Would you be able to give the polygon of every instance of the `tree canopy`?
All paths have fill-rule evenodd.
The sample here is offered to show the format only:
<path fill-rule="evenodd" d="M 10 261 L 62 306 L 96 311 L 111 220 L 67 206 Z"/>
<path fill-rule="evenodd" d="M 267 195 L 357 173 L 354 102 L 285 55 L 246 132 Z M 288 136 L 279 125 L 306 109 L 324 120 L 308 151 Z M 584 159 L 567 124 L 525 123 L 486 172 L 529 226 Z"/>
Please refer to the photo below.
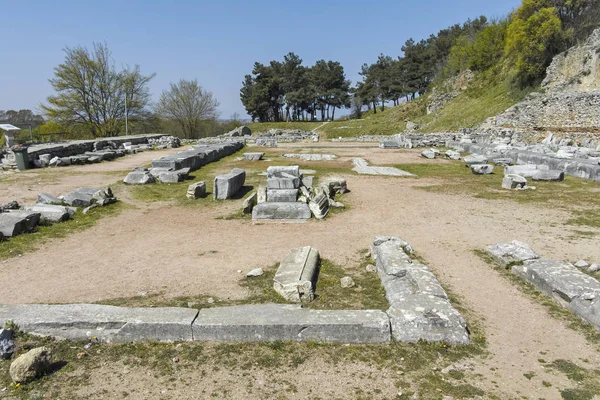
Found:
<path fill-rule="evenodd" d="M 288 53 L 282 61 L 272 61 L 267 65 L 255 62 L 252 74 L 246 75 L 240 91 L 240 98 L 245 108 L 252 119 L 262 122 L 273 121 L 295 120 L 316 119 L 318 111 L 322 120 L 335 117 L 335 109 L 350 106 L 350 82 L 346 79 L 343 66 L 338 62 L 321 60 L 317 61 L 313 67 L 302 66 L 302 61 L 295 53 Z"/>

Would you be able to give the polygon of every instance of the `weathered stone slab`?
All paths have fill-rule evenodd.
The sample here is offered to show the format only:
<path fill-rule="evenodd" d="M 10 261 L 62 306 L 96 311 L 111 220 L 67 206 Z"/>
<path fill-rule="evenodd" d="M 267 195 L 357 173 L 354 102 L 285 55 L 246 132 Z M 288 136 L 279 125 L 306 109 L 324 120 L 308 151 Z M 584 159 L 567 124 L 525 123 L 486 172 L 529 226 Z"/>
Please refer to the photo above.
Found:
<path fill-rule="evenodd" d="M 155 183 L 155 179 L 149 172 L 139 171 L 131 171 L 126 177 L 123 182 L 126 184 L 150 184 Z"/>
<path fill-rule="evenodd" d="M 397 176 L 407 177 L 408 176 L 415 176 L 415 175 L 399 169 L 394 167 L 383 167 L 369 166 L 366 160 L 361 158 L 357 158 L 352 160 L 354 166 L 353 170 L 360 174 L 369 175 Z"/>
<path fill-rule="evenodd" d="M 198 313 L 197 310 L 185 308 L 129 308 L 90 304 L 46 305 L 29 304 L 27 305 L 0 305 L 0 321 L 12 320 L 23 331 L 31 334 L 69 339 L 89 339 L 94 336 L 103 341 L 116 342 L 140 341 L 145 340 L 167 341 L 192 340 L 192 332 L 191 325 Z"/>
<path fill-rule="evenodd" d="M 36 203 L 39 204 L 58 204 L 58 205 L 62 204 L 62 200 L 61 200 L 56 197 L 46 193 L 40 193 L 38 195 Z"/>
<path fill-rule="evenodd" d="M 320 263 L 320 257 L 318 251 L 309 246 L 300 248 L 292 249 L 280 264 L 274 278 L 274 290 L 288 301 L 292 302 L 311 301 L 314 299 L 314 293 L 318 278 Z"/>
<path fill-rule="evenodd" d="M 263 159 L 265 153 L 263 152 L 250 152 L 248 153 L 244 153 L 243 155 L 246 160 L 251 161 L 258 161 Z"/>
<path fill-rule="evenodd" d="M 461 156 L 460 152 L 453 150 L 449 150 L 445 152 L 446 159 L 447 158 L 453 160 L 460 160 L 461 158 Z"/>
<path fill-rule="evenodd" d="M 250 342 L 277 341 L 316 342 L 335 343 L 390 343 L 390 331 L 389 320 L 386 314 L 378 310 L 322 310 L 304 309 L 297 305 L 265 304 L 261 305 L 250 305 L 216 308 L 201 309 L 193 325 L 194 340 Z"/>
<path fill-rule="evenodd" d="M 242 210 L 244 214 L 251 214 L 254 207 L 257 203 L 257 193 L 253 193 L 250 195 L 244 200 Z"/>
<path fill-rule="evenodd" d="M 524 189 L 527 185 L 527 179 L 519 175 L 513 174 L 508 174 L 503 177 L 502 186 L 502 188 L 507 189 Z"/>
<path fill-rule="evenodd" d="M 13 211 L 0 213 L 0 232 L 3 237 L 12 237 L 21 234 L 33 231 L 39 223 L 42 214 L 36 212 L 15 210 L 17 211 Z"/>
<path fill-rule="evenodd" d="M 298 197 L 298 189 L 267 189 L 267 202 L 281 203 L 288 202 L 296 202 Z"/>
<path fill-rule="evenodd" d="M 427 159 L 435 159 L 436 155 L 436 154 L 433 150 L 429 149 L 425 149 L 421 154 L 421 156 Z"/>
<path fill-rule="evenodd" d="M 514 239 L 511 243 L 499 243 L 495 245 L 487 247 L 485 250 L 489 255 L 502 265 L 507 265 L 515 263 L 521 263 L 528 260 L 538 259 L 540 256 L 525 243 Z"/>
<path fill-rule="evenodd" d="M 332 161 L 338 158 L 337 157 L 336 155 L 328 154 L 299 154 L 293 153 L 291 154 L 283 154 L 282 157 L 287 158 L 296 158 L 301 159 L 305 161 Z"/>
<path fill-rule="evenodd" d="M 318 219 L 322 219 L 326 217 L 329 211 L 329 198 L 323 193 L 312 198 L 309 202 L 309 207 L 314 216 Z"/>
<path fill-rule="evenodd" d="M 222 200 L 229 199 L 237 193 L 241 189 L 245 182 L 246 174 L 245 170 L 237 168 L 234 168 L 229 174 L 216 176 L 214 180 L 213 199 L 218 200 Z"/>
<path fill-rule="evenodd" d="M 63 200 L 65 204 L 76 207 L 88 207 L 95 201 L 104 205 L 105 205 L 116 200 L 114 197 L 110 188 L 103 189 L 93 188 L 79 188 L 64 196 Z"/>
<path fill-rule="evenodd" d="M 158 180 L 162 183 L 176 183 L 181 182 L 184 180 L 184 176 L 180 173 L 177 171 L 165 171 L 158 174 Z"/>
<path fill-rule="evenodd" d="M 510 166 L 512 163 L 513 162 L 511 158 L 496 158 L 491 161 L 497 166 L 502 166 L 507 167 L 505 166 Z"/>
<path fill-rule="evenodd" d="M 384 140 L 379 143 L 379 147 L 385 149 L 400 149 L 401 147 L 399 142 L 395 140 Z"/>
<path fill-rule="evenodd" d="M 472 154 L 469 156 L 467 156 L 463 159 L 466 165 L 470 167 L 472 165 L 482 164 L 486 164 L 488 161 L 487 157 L 480 155 L 476 154 Z"/>
<path fill-rule="evenodd" d="M 539 170 L 533 175 L 532 179 L 535 181 L 542 181 L 559 182 L 564 181 L 565 173 L 561 171 L 551 170 Z"/>
<path fill-rule="evenodd" d="M 29 212 L 38 213 L 41 215 L 40 222 L 49 224 L 53 223 L 57 223 L 66 221 L 71 218 L 71 214 L 70 210 L 66 207 L 58 205 L 47 205 L 39 204 L 32 206 L 25 206 L 24 210 Z"/>
<path fill-rule="evenodd" d="M 304 186 L 305 188 L 309 188 L 309 189 L 313 187 L 314 177 L 315 176 L 308 176 L 304 175 L 302 178 L 301 186 Z"/>
<path fill-rule="evenodd" d="M 594 278 L 582 272 L 572 265 L 568 263 L 540 258 L 540 259 L 526 261 L 521 265 L 515 265 L 511 268 L 513 273 L 528 281 L 545 294 L 564 306 L 569 308 L 577 315 L 594 325 L 600 331 L 600 282 Z"/>
<path fill-rule="evenodd" d="M 310 219 L 311 215 L 311 212 L 307 204 L 297 202 L 293 203 L 286 202 L 280 203 L 264 202 L 266 203 L 260 203 L 253 209 L 252 216 L 254 220 L 264 219 L 287 220 L 285 219 L 295 220 Z"/>
<path fill-rule="evenodd" d="M 299 189 L 301 182 L 301 178 L 267 178 L 267 189 Z"/>
<path fill-rule="evenodd" d="M 269 166 L 267 169 L 267 178 L 301 178 L 301 174 L 300 171 L 299 166 Z"/>
<path fill-rule="evenodd" d="M 200 181 L 193 184 L 189 185 L 187 190 L 186 197 L 189 199 L 197 199 L 205 196 L 206 194 L 206 185 L 204 181 Z"/>
<path fill-rule="evenodd" d="M 470 166 L 471 168 L 472 173 L 476 175 L 485 175 L 492 174 L 494 169 L 494 165 L 484 164 L 474 164 Z"/>
<path fill-rule="evenodd" d="M 505 167 L 505 172 L 504 170 L 505 175 L 512 174 L 516 174 L 522 176 L 526 178 L 531 178 L 541 170 L 549 170 L 549 167 L 545 165 L 540 165 L 528 164 L 526 165 L 519 165 L 509 166 Z"/>
<path fill-rule="evenodd" d="M 409 255 L 412 251 L 410 245 L 398 237 L 376 237 L 373 242 L 373 254 L 376 260 L 377 270 L 385 290 L 390 307 L 387 312 L 389 317 L 393 336 L 396 340 L 412 343 L 422 340 L 430 342 L 441 341 L 456 344 L 469 344 L 469 336 L 466 322 L 458 311 L 453 308 L 446 293 L 433 274 L 426 266 L 412 260 Z"/>

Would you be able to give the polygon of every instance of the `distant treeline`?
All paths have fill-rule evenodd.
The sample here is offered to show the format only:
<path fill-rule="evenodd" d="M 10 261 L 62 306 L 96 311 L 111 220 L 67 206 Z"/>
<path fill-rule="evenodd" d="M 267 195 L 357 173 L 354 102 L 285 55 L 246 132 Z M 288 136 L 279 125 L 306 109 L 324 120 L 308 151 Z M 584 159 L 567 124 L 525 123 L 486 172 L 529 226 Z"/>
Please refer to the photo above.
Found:
<path fill-rule="evenodd" d="M 505 19 L 490 21 L 484 16 L 451 26 L 418 42 L 411 38 L 400 48 L 402 55 L 395 57 L 381 54 L 373 64 L 363 64 L 360 74 L 363 80 L 352 87 L 345 77 L 343 66 L 333 61 L 320 61 L 311 67 L 304 67 L 300 58 L 293 53 L 286 55 L 283 62 L 272 61 L 267 65 L 256 63 L 251 75 L 246 75 L 241 91 L 241 100 L 252 119 L 262 122 L 271 121 L 316 119 L 318 111 L 322 120 L 334 118 L 335 108 L 352 107 L 354 116 L 359 117 L 364 105 L 376 112 L 379 104 L 383 110 L 387 101 L 396 105 L 403 101 L 410 101 L 426 93 L 433 83 L 456 75 L 468 69 L 477 72 L 489 71 L 504 77 L 510 77 L 514 85 L 524 88 L 537 85 L 543 78 L 547 67 L 554 56 L 588 37 L 594 29 L 600 27 L 600 0 L 523 0 L 522 4 Z"/>

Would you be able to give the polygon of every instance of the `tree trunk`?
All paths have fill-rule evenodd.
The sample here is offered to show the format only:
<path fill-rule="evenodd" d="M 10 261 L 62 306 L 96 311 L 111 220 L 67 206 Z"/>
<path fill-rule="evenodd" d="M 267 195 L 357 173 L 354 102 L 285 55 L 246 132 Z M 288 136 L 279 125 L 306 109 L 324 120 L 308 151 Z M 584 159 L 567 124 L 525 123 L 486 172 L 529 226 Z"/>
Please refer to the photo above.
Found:
<path fill-rule="evenodd" d="M 336 107 L 334 107 L 332 108 L 332 112 L 331 119 L 332 121 L 336 119 L 335 118 L 334 116 Z"/>
<path fill-rule="evenodd" d="M 375 115 L 377 112 L 376 102 L 374 100 L 373 103 L 373 109 Z"/>

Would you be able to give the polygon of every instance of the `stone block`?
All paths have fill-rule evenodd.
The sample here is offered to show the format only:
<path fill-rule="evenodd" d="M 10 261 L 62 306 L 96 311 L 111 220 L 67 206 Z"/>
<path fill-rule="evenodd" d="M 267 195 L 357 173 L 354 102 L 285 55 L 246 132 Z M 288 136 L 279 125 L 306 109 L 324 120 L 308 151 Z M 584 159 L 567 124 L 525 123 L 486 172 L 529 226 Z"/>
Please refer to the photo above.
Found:
<path fill-rule="evenodd" d="M 309 202 L 309 207 L 313 215 L 318 219 L 322 219 L 326 217 L 329 211 L 329 198 L 323 193 L 312 198 Z"/>
<path fill-rule="evenodd" d="M 436 154 L 433 150 L 429 149 L 425 149 L 421 154 L 422 157 L 429 159 L 435 159 L 436 155 Z"/>
<path fill-rule="evenodd" d="M 252 215 L 253 220 L 267 219 L 280 220 L 305 220 L 311 218 L 311 212 L 307 204 L 297 202 L 293 203 L 286 202 L 282 203 L 276 203 L 267 202 L 263 203 L 259 203 L 253 210 Z"/>
<path fill-rule="evenodd" d="M 217 176 L 215 177 L 214 182 L 213 196 L 214 200 L 223 200 L 232 198 L 242 187 L 245 183 L 246 173 L 243 169 L 234 168 L 229 174 Z"/>
<path fill-rule="evenodd" d="M 401 148 L 400 144 L 396 141 L 392 140 L 385 140 L 380 142 L 379 147 L 385 149 L 399 149 Z"/>
<path fill-rule="evenodd" d="M 449 150 L 445 152 L 446 159 L 447 158 L 453 160 L 460 160 L 461 158 L 460 152 L 453 150 Z"/>
<path fill-rule="evenodd" d="M 44 305 L 35 304 L 26 304 L 22 305 L 0 305 L 0 321 L 12 320 L 16 324 L 25 332 L 42 336 L 50 336 L 61 339 L 84 340 L 96 336 L 99 340 L 111 342 L 130 342 L 147 340 L 160 341 L 169 341 L 192 340 L 191 325 L 198 313 L 197 310 L 186 308 L 130 308 L 91 304 Z"/>
<path fill-rule="evenodd" d="M 508 174 L 503 177 L 502 184 L 502 188 L 505 189 L 523 189 L 527 187 L 527 179 L 519 175 L 513 174 Z"/>
<path fill-rule="evenodd" d="M 301 182 L 300 178 L 267 178 L 267 189 L 299 189 Z"/>
<path fill-rule="evenodd" d="M 12 211 L 0 213 L 0 232 L 3 237 L 12 237 L 20 234 L 32 232 L 39 223 L 42 214 L 28 211 Z"/>
<path fill-rule="evenodd" d="M 565 173 L 561 171 L 553 170 L 539 170 L 533 175 L 532 180 L 536 181 L 540 181 L 559 182 L 564 181 Z"/>
<path fill-rule="evenodd" d="M 254 207 L 257 203 L 257 193 L 253 193 L 250 195 L 245 199 L 244 200 L 242 210 L 244 214 L 251 214 Z"/>
<path fill-rule="evenodd" d="M 195 183 L 188 186 L 187 193 L 186 195 L 188 199 L 197 199 L 205 196 L 206 194 L 206 185 L 204 181 L 200 181 Z"/>
<path fill-rule="evenodd" d="M 539 165 L 531 164 L 525 165 L 519 165 L 509 166 L 505 167 L 504 173 L 505 175 L 512 174 L 516 174 L 526 178 L 531 178 L 541 170 L 549 170 L 548 166 L 543 164 Z"/>
<path fill-rule="evenodd" d="M 150 184 L 155 183 L 155 179 L 149 172 L 137 171 L 131 171 L 126 177 L 123 182 L 126 184 Z"/>
<path fill-rule="evenodd" d="M 487 157 L 480 155 L 476 154 L 472 154 L 469 156 L 467 156 L 463 159 L 466 165 L 470 167 L 471 165 L 486 164 L 488 161 Z"/>
<path fill-rule="evenodd" d="M 302 179 L 301 186 L 303 186 L 309 189 L 313 188 L 314 176 L 303 176 Z"/>
<path fill-rule="evenodd" d="M 63 203 L 62 200 L 61 200 L 56 197 L 46 193 L 40 193 L 38 195 L 36 203 L 39 204 L 57 204 L 59 205 Z"/>
<path fill-rule="evenodd" d="M 160 172 L 158 176 L 158 180 L 162 183 L 175 183 L 182 182 L 184 179 L 182 175 L 176 171 L 168 171 L 164 172 Z"/>
<path fill-rule="evenodd" d="M 512 159 L 510 158 L 496 158 L 491 161 L 497 166 L 505 166 L 503 167 L 510 166 L 512 163 Z"/>
<path fill-rule="evenodd" d="M 267 168 L 267 178 L 301 178 L 299 166 L 271 166 Z"/>
<path fill-rule="evenodd" d="M 194 340 L 248 342 L 281 341 L 337 343 L 359 344 L 364 343 L 389 343 L 391 339 L 389 320 L 386 314 L 378 310 L 322 310 L 304 309 L 299 305 L 261 304 L 201 309 L 192 327 Z"/>
<path fill-rule="evenodd" d="M 265 153 L 263 152 L 251 152 L 249 153 L 244 153 L 243 155 L 246 160 L 251 161 L 258 161 L 263 159 Z"/>
<path fill-rule="evenodd" d="M 116 201 L 110 188 L 105 189 L 91 188 L 79 188 L 64 196 L 63 201 L 67 205 L 75 207 L 88 207 L 94 202 L 101 202 L 104 204 Z"/>
<path fill-rule="evenodd" d="M 476 175 L 485 175 L 492 174 L 494 169 L 494 165 L 484 164 L 472 164 L 474 165 L 470 165 L 472 173 Z"/>
<path fill-rule="evenodd" d="M 267 189 L 267 202 L 283 203 L 284 202 L 296 202 L 298 197 L 298 189 Z"/>
<path fill-rule="evenodd" d="M 29 212 L 38 213 L 41 215 L 40 219 L 40 223 L 50 224 L 62 222 L 66 221 L 71 218 L 70 210 L 66 207 L 58 205 L 51 205 L 40 204 L 32 206 L 25 206 L 24 210 Z"/>
<path fill-rule="evenodd" d="M 501 264 L 506 266 L 515 263 L 521 263 L 528 260 L 538 259 L 540 256 L 525 243 L 514 239 L 511 243 L 499 243 L 495 245 L 487 247 L 485 250 L 491 257 Z"/>
<path fill-rule="evenodd" d="M 318 277 L 320 265 L 320 257 L 318 251 L 309 246 L 293 249 L 284 259 L 280 264 L 274 278 L 274 283 L 273 287 L 275 291 L 288 301 L 293 302 L 310 301 L 314 300 L 314 293 Z"/>

